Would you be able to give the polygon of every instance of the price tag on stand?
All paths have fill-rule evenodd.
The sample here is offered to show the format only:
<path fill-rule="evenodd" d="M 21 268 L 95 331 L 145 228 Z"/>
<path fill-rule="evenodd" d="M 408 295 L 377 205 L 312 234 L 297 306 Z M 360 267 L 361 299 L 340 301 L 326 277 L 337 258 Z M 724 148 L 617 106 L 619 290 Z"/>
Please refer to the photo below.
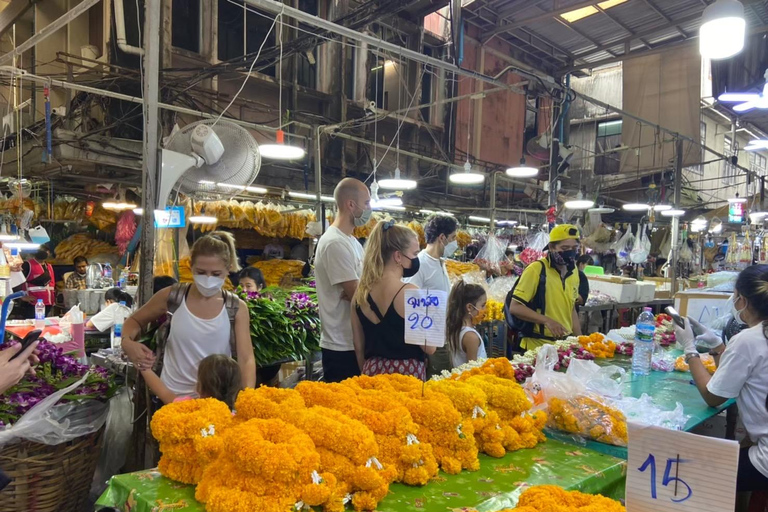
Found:
<path fill-rule="evenodd" d="M 445 343 L 445 328 L 447 301 L 447 293 L 443 291 L 417 289 L 405 290 L 405 343 L 414 345 L 438 347 L 443 347 Z"/>
<path fill-rule="evenodd" d="M 736 493 L 736 475 L 738 467 L 739 447 L 737 442 L 708 437 L 656 427 L 650 427 L 629 423 L 628 428 L 628 464 L 626 486 L 626 512 L 725 512 L 734 510 Z"/>

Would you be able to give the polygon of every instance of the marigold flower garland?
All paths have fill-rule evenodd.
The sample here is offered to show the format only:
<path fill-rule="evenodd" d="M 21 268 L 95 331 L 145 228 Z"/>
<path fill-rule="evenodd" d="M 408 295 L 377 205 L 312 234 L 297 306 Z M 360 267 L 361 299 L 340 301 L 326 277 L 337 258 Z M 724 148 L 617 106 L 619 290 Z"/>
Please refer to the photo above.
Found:
<path fill-rule="evenodd" d="M 578 491 L 567 491 L 557 486 L 543 485 L 529 488 L 520 495 L 516 508 L 503 510 L 500 512 L 625 512 L 625 507 L 619 502 L 603 496 L 586 494 Z"/>
<path fill-rule="evenodd" d="M 153 435 L 160 444 L 161 457 L 158 466 L 159 471 L 165 476 L 174 480 L 189 484 L 196 484 L 201 477 L 205 468 L 216 458 L 223 447 L 222 436 L 232 424 L 232 414 L 226 404 L 215 399 L 210 398 L 177 402 L 166 405 L 154 414 L 150 425 Z"/>
<path fill-rule="evenodd" d="M 717 368 L 714 359 L 711 355 L 707 354 L 700 355 L 700 358 L 702 363 L 707 370 L 710 374 L 710 375 L 714 374 Z M 690 372 L 690 367 L 685 361 L 685 356 L 679 356 L 675 361 L 674 368 L 676 371 L 683 372 Z"/>
<path fill-rule="evenodd" d="M 595 399 L 587 396 L 577 396 L 566 400 L 555 397 L 549 399 L 548 404 L 549 426 L 570 433 L 579 434 L 599 442 L 621 446 L 627 446 L 627 434 L 626 417 L 622 412 Z"/>
<path fill-rule="evenodd" d="M 578 343 L 597 358 L 610 358 L 614 357 L 616 347 L 616 343 L 610 340 L 606 340 L 605 336 L 599 333 L 594 333 L 587 336 L 578 336 Z"/>

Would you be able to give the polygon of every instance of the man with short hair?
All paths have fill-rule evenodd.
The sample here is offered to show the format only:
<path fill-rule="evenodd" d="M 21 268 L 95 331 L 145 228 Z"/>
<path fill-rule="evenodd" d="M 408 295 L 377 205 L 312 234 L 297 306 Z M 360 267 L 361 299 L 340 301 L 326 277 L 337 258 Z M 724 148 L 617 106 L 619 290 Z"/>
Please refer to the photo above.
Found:
<path fill-rule="evenodd" d="M 456 236 L 458 224 L 456 220 L 450 216 L 437 214 L 428 218 L 425 228 L 425 235 L 427 247 L 418 254 L 420 262 L 419 271 L 415 276 L 404 281 L 426 290 L 438 290 L 450 293 L 451 285 L 443 258 L 453 255 L 457 248 Z M 448 349 L 445 345 L 436 349 L 435 353 L 428 356 L 427 378 L 439 374 L 444 370 L 449 370 L 453 367 Z"/>
<path fill-rule="evenodd" d="M 339 382 L 347 378 L 359 375 L 359 368 L 353 345 L 350 302 L 354 295 L 362 272 L 363 247 L 353 235 L 354 228 L 366 225 L 372 216 L 369 191 L 363 182 L 352 178 L 344 178 L 333 191 L 338 213 L 333 223 L 319 239 L 315 253 L 315 275 L 319 313 L 321 324 L 321 337 L 320 341 L 325 382 Z"/>
<path fill-rule="evenodd" d="M 83 256 L 79 256 L 74 259 L 74 264 L 75 270 L 69 276 L 66 281 L 65 286 L 66 289 L 75 290 L 85 290 L 87 287 L 86 275 L 87 275 L 88 260 Z"/>
<path fill-rule="evenodd" d="M 570 224 L 556 225 L 550 233 L 550 240 L 547 256 L 530 264 L 525 270 L 507 297 L 506 304 L 511 315 L 521 320 L 532 324 L 532 331 L 523 333 L 521 347 L 528 350 L 563 339 L 568 335 L 581 335 L 581 328 L 575 308 L 580 281 L 576 265 L 580 236 L 578 228 Z M 542 272 L 545 272 L 544 277 L 543 304 L 537 304 L 538 290 Z"/>

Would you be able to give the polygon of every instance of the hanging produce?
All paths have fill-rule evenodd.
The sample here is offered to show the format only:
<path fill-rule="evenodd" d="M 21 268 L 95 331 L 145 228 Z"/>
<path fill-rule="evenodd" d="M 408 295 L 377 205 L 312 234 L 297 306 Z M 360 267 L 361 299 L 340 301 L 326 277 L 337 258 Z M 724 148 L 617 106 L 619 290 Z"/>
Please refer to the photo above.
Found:
<path fill-rule="evenodd" d="M 132 210 L 127 210 L 122 212 L 119 218 L 115 235 L 115 241 L 119 250 L 119 254 L 122 256 L 125 252 L 136 231 L 135 215 Z"/>
<path fill-rule="evenodd" d="M 114 255 L 118 254 L 118 248 L 106 242 L 94 239 L 88 233 L 80 233 L 71 236 L 58 244 L 55 249 L 56 259 L 63 262 L 71 262 L 76 256 L 83 256 L 87 258 L 91 258 L 98 255 L 105 255 L 109 254 Z"/>
<path fill-rule="evenodd" d="M 293 279 L 298 279 L 302 277 L 302 271 L 305 265 L 304 261 L 294 260 L 289 260 L 273 259 L 269 260 L 255 262 L 252 266 L 261 270 L 268 287 L 278 286 L 286 276 Z"/>
<path fill-rule="evenodd" d="M 424 229 L 421 223 L 413 220 L 406 224 L 407 227 L 411 229 L 417 234 L 420 248 L 423 249 L 425 248 L 427 243 L 426 240 Z"/>

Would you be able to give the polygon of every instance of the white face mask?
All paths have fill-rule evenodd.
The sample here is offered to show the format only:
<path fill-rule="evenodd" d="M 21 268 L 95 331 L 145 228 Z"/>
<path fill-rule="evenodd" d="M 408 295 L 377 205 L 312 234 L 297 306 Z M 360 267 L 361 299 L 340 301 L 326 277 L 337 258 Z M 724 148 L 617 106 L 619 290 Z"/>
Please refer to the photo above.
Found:
<path fill-rule="evenodd" d="M 457 249 L 458 247 L 458 243 L 455 239 L 454 241 L 450 242 L 445 246 L 443 256 L 445 257 L 449 257 L 453 255 Z"/>
<path fill-rule="evenodd" d="M 196 287 L 201 294 L 206 297 L 211 297 L 221 292 L 221 290 L 225 282 L 225 279 L 220 277 L 215 276 L 195 275 L 194 280 Z"/>
<path fill-rule="evenodd" d="M 735 299 L 730 302 L 732 303 L 731 304 L 732 314 L 737 323 L 744 325 L 747 322 L 744 322 L 741 316 L 741 315 L 746 309 L 746 307 L 740 310 L 736 309 L 736 305 L 735 304 L 736 300 Z"/>

